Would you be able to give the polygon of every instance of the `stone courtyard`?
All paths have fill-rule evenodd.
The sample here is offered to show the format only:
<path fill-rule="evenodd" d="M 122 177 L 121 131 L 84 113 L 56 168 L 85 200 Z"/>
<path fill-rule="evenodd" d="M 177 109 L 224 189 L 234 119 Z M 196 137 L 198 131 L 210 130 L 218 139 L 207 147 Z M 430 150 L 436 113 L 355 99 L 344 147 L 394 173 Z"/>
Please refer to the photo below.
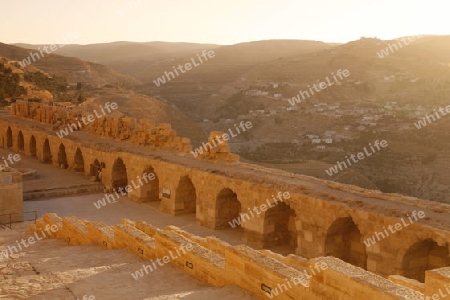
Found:
<path fill-rule="evenodd" d="M 97 299 L 184 299 L 188 300 L 220 298 L 227 299 L 258 299 L 240 288 L 230 286 L 221 288 L 210 287 L 200 282 L 172 265 L 167 265 L 143 277 L 139 280 L 135 280 L 130 274 L 141 268 L 145 261 L 126 250 L 115 250 L 103 251 L 97 246 L 92 245 L 84 246 L 70 246 L 63 240 L 52 240 L 48 239 L 39 242 L 7 260 L 0 262 L 0 272 L 2 279 L 0 285 L 0 299 L 62 299 L 66 300 L 81 299 L 86 295 L 93 295 Z M 14 240 L 25 237 L 24 232 L 30 223 L 18 226 L 14 226 L 12 230 L 1 232 L 1 245 L 14 244 Z"/>
<path fill-rule="evenodd" d="M 54 135 L 54 130 L 71 122 L 77 116 L 59 109 L 31 104 L 19 104 L 12 107 L 12 117 L 0 116 L 0 155 L 19 153 L 22 159 L 11 167 L 17 170 L 35 170 L 36 174 L 28 179 L 26 175 L 16 189 L 23 192 L 24 204 L 23 212 L 37 212 L 39 219 L 36 226 L 25 223 L 14 224 L 12 229 L 0 230 L 1 252 L 21 237 L 40 231 L 47 225 L 57 225 L 58 234 L 29 247 L 5 260 L 0 271 L 8 282 L 1 287 L 0 296 L 6 299 L 81 299 L 85 295 L 93 295 L 98 299 L 118 299 L 133 295 L 131 299 L 207 299 L 217 294 L 232 299 L 264 298 L 283 288 L 293 277 L 320 264 L 326 264 L 328 268 L 308 279 L 308 285 L 292 285 L 274 299 L 420 299 L 425 295 L 433 295 L 450 283 L 450 259 L 449 254 L 450 232 L 450 205 L 398 195 L 378 192 L 242 163 L 224 147 L 220 152 L 211 151 L 201 158 L 191 157 L 188 151 L 192 148 L 188 140 L 177 136 L 170 126 L 153 124 L 129 119 L 108 118 L 61 139 Z M 139 262 L 163 256 L 181 245 L 181 241 L 191 241 L 197 250 L 145 277 L 147 285 L 136 285 L 129 274 L 140 268 Z M 98 207 L 94 203 L 117 194 L 117 200 Z M 386 228 L 397 228 L 397 224 L 403 224 L 405 228 L 390 236 Z M 367 244 L 368 239 L 381 235 L 385 236 L 372 245 Z M 20 209 L 17 205 L 3 208 L 4 213 Z M 242 221 L 235 229 L 230 224 L 238 218 Z M 143 182 L 144 174 L 153 174 L 153 179 Z M 161 288 L 150 288 L 156 282 L 161 282 Z M 121 190 L 127 190 L 126 196 L 119 196 Z"/>

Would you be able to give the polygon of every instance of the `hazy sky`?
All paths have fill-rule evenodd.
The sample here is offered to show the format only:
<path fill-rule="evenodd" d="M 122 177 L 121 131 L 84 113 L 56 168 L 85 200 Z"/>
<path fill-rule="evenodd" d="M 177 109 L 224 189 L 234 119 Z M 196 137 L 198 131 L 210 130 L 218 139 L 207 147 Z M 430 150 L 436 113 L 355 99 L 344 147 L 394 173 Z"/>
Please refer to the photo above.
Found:
<path fill-rule="evenodd" d="M 21 42 L 28 43 L 54 43 L 67 33 L 77 31 L 80 36 L 74 43 L 82 44 L 117 41 L 167 41 L 230 44 L 267 39 L 296 39 L 319 40 L 329 42 L 345 42 L 358 39 L 362 36 L 389 39 L 410 35 L 427 34 L 450 34 L 450 13 L 447 7 L 450 0 L 279 0 L 111 0 L 6 0 L 1 4 L 0 33 L 0 42 L 9 43 Z M 119 15 L 118 10 L 128 8 L 134 1 L 135 7 Z"/>

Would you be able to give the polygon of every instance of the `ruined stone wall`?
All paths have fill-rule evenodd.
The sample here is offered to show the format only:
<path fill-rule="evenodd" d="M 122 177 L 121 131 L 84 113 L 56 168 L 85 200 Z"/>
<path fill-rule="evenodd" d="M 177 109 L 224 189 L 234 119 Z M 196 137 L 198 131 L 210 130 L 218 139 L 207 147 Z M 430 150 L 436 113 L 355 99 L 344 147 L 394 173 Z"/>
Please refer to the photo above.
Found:
<path fill-rule="evenodd" d="M 193 151 L 195 152 L 197 149 L 197 153 L 203 152 L 197 156 L 197 158 L 215 161 L 224 161 L 235 162 L 239 161 L 239 156 L 235 154 L 231 153 L 231 150 L 227 142 L 220 138 L 225 134 L 219 130 L 211 132 L 207 142 L 201 143 L 203 144 Z"/>
<path fill-rule="evenodd" d="M 51 106 L 25 101 L 19 101 L 11 105 L 10 112 L 12 116 L 33 120 L 38 122 L 53 125 L 52 129 L 56 131 L 67 130 L 70 135 L 71 129 L 88 132 L 98 136 L 119 141 L 125 141 L 154 149 L 158 149 L 173 150 L 183 152 L 187 152 L 191 150 L 192 146 L 189 139 L 177 136 L 176 131 L 172 129 L 170 124 L 155 124 L 148 120 L 139 120 L 131 118 L 105 116 L 98 112 L 98 115 L 92 114 L 93 118 L 88 119 L 89 115 L 78 108 L 68 108 L 61 106 Z M 81 122 L 84 117 L 85 123 Z"/>
<path fill-rule="evenodd" d="M 73 118 L 77 112 L 71 111 L 67 111 L 66 107 L 56 106 L 50 106 L 38 103 L 25 101 L 18 101 L 10 105 L 9 114 L 16 117 L 30 119 L 41 123 L 52 124 L 56 124 L 58 120 L 62 119 Z"/>
<path fill-rule="evenodd" d="M 64 106 L 60 106 L 56 104 L 52 106 L 26 101 L 19 101 L 12 104 L 9 111 L 12 116 L 31 120 L 46 124 L 51 124 L 53 130 L 57 131 L 66 130 L 72 130 L 68 127 L 73 124 L 72 129 L 88 132 L 97 136 L 118 141 L 124 141 L 153 149 L 176 150 L 174 151 L 186 153 L 190 156 L 201 160 L 224 161 L 235 162 L 239 160 L 239 156 L 231 153 L 231 151 L 227 141 L 216 142 L 215 137 L 222 136 L 223 132 L 212 132 L 209 137 L 208 141 L 197 149 L 201 149 L 202 154 L 197 156 L 192 153 L 193 148 L 189 139 L 184 137 L 179 137 L 174 129 L 168 123 L 156 124 L 149 120 L 140 120 L 132 118 L 122 117 L 103 116 L 101 113 L 91 114 L 91 122 L 88 122 L 88 114 L 77 107 L 73 106 L 68 107 Z M 82 118 L 85 118 L 87 125 L 82 122 Z M 204 148 L 203 145 L 209 145 Z"/>
<path fill-rule="evenodd" d="M 97 119 L 83 129 L 98 136 L 113 139 L 119 141 L 125 141 L 153 149 L 175 150 L 181 152 L 191 151 L 192 147 L 188 138 L 179 137 L 174 129 L 172 129 L 170 124 L 164 123 L 157 125 L 150 121 L 146 120 L 140 120 L 128 118 L 106 117 Z"/>

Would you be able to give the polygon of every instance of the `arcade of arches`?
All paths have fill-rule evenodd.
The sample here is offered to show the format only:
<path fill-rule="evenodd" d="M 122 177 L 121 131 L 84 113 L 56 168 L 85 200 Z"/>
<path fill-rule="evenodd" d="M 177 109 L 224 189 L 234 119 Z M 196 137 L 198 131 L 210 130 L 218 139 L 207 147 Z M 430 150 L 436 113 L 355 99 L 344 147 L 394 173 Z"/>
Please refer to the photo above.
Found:
<path fill-rule="evenodd" d="M 441 213 L 436 211 L 429 202 L 418 199 L 410 203 L 406 200 L 384 199 L 372 197 L 366 206 L 364 197 L 351 191 L 331 189 L 324 181 L 273 171 L 269 169 L 242 167 L 238 164 L 231 165 L 209 162 L 200 162 L 188 157 L 174 157 L 168 154 L 162 160 L 144 147 L 145 155 L 122 151 L 108 150 L 113 148 L 89 147 L 89 143 L 58 138 L 38 129 L 27 129 L 17 124 L 0 120 L 0 132 L 4 147 L 36 158 L 43 162 L 95 177 L 111 192 L 120 188 L 125 189 L 127 185 L 139 186 L 128 194 L 130 199 L 143 202 L 158 201 L 162 211 L 175 215 L 184 214 L 195 214 L 199 224 L 214 229 L 231 229 L 229 222 L 249 212 L 251 208 L 262 203 L 278 192 L 289 191 L 292 197 L 245 221 L 240 226 L 245 240 L 262 247 L 287 246 L 298 255 L 308 258 L 330 255 L 367 270 L 385 276 L 396 274 L 423 281 L 425 271 L 450 265 L 449 251 L 450 233 L 449 207 L 440 204 Z M 417 202 L 428 217 L 369 247 L 362 242 L 378 231 L 382 231 L 384 227 L 398 223 L 401 219 L 383 207 L 395 206 L 402 211 L 418 210 Z M 327 193 L 334 196 L 331 200 L 314 192 L 315 189 L 321 189 L 321 194 Z M 143 180 L 145 173 L 154 175 L 153 180 Z M 213 168 L 222 169 L 220 173 L 212 172 Z M 127 144 L 116 143 L 123 148 Z M 117 142 L 111 140 L 110 145 Z M 298 188 L 304 186 L 311 188 Z"/>

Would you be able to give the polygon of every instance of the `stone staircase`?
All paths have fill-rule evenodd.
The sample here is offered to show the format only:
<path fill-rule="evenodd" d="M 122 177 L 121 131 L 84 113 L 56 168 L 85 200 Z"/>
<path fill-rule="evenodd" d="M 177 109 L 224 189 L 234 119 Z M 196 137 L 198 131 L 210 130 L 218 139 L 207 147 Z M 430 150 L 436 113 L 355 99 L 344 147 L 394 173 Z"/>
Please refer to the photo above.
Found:
<path fill-rule="evenodd" d="M 94 222 L 88 226 L 76 218 L 59 219 L 46 216 L 61 226 L 67 226 L 61 231 L 51 236 L 55 239 L 44 239 L 36 242 L 11 255 L 5 260 L 0 260 L 0 299 L 36 299 L 40 300 L 67 299 L 89 299 L 89 296 L 94 296 L 96 300 L 153 299 L 159 300 L 178 299 L 192 300 L 205 299 L 233 299 L 256 300 L 257 298 L 241 288 L 231 286 L 219 288 L 208 286 L 193 277 L 170 264 L 161 267 L 137 280 L 130 275 L 140 269 L 146 261 L 126 249 L 112 249 L 112 241 L 107 238 L 112 233 L 106 225 L 100 222 Z M 29 225 L 16 224 L 11 231 L 0 232 L 0 251 L 4 251 L 9 246 L 17 246 L 16 241 L 34 236 L 30 233 L 23 233 Z M 107 239 L 107 244 L 101 243 L 102 248 L 94 244 L 82 245 L 89 240 L 79 235 L 80 232 L 98 234 Z M 74 234 L 64 238 L 60 234 Z M 101 249 L 111 249 L 106 251 Z"/>
<path fill-rule="evenodd" d="M 61 218 L 54 214 L 46 214 L 29 228 L 31 232 L 40 232 L 48 226 L 56 225 L 58 230 L 51 235 L 51 251 L 45 255 L 49 260 L 44 260 L 52 265 L 51 283 L 59 284 L 59 292 L 70 293 L 79 297 L 83 295 L 94 295 L 98 299 L 209 299 L 219 296 L 228 299 L 263 299 L 267 297 L 275 299 L 368 299 L 407 299 L 416 300 L 423 299 L 425 292 L 450 281 L 450 275 L 444 279 L 440 271 L 426 273 L 429 286 L 413 282 L 400 276 L 389 280 L 351 265 L 332 257 L 322 257 L 309 260 L 295 255 L 282 256 L 266 250 L 256 250 L 244 245 L 232 246 L 214 237 L 201 238 L 173 226 L 168 226 L 161 229 L 142 221 L 132 221 L 124 218 L 119 225 L 109 226 L 101 222 L 90 222 L 72 217 Z M 319 265 L 328 266 L 312 276 L 305 277 L 306 270 L 309 274 Z M 29 286 L 27 291 L 38 290 L 41 286 L 25 280 Z M 9 283 L 1 288 L 0 296 L 5 289 L 13 289 L 17 282 Z M 42 273 L 46 268 L 35 267 L 36 271 Z M 52 289 L 37 294 L 44 294 L 56 292 Z M 57 254 L 53 253 L 63 246 L 64 250 Z M 294 284 L 292 280 L 302 278 L 301 282 Z M 77 247 L 66 247 L 67 243 Z M 110 251 L 98 251 L 102 248 Z M 271 293 L 278 291 L 276 296 Z M 187 250 L 179 252 L 183 248 Z"/>

